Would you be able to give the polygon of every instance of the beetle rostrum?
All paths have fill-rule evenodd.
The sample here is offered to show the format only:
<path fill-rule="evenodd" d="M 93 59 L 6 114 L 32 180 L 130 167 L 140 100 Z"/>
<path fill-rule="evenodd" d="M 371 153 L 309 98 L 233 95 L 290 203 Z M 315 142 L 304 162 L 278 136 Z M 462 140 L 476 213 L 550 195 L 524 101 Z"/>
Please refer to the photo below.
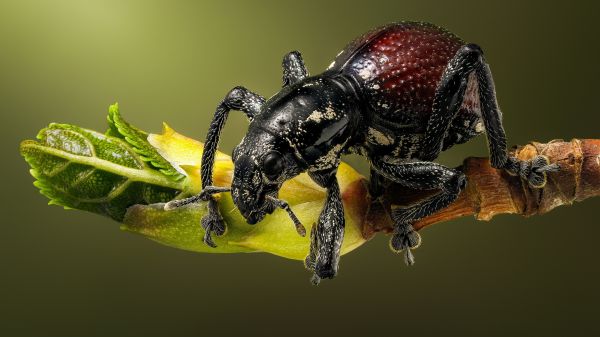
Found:
<path fill-rule="evenodd" d="M 283 88 L 268 100 L 242 87 L 233 88 L 218 105 L 209 129 L 202 158 L 202 192 L 197 196 L 168 203 L 165 210 L 193 202 L 207 201 L 208 211 L 201 223 L 205 231 L 204 241 L 213 247 L 212 234 L 222 235 L 226 230 L 213 195 L 230 189 L 212 186 L 214 158 L 222 128 L 230 110 L 243 111 L 250 120 L 249 129 L 239 145 L 233 150 L 234 174 L 231 189 L 233 201 L 249 224 L 255 224 L 279 207 L 286 210 L 300 235 L 305 235 L 305 229 L 286 202 L 278 198 L 278 192 L 283 182 L 305 171 L 318 184 L 327 190 L 326 200 L 317 224 L 311 230 L 311 246 L 304 265 L 313 272 L 313 283 L 336 276 L 344 233 L 344 212 L 338 184 L 335 175 L 342 155 L 352 153 L 367 157 L 371 165 L 370 194 L 375 199 L 381 196 L 387 184 L 394 182 L 416 189 L 439 190 L 437 194 L 417 203 L 390 211 L 395 229 L 389 245 L 396 252 L 404 252 L 405 262 L 410 265 L 415 262 L 411 250 L 419 245 L 421 238 L 412 226 L 413 222 L 436 212 L 453 202 L 467 183 L 463 173 L 434 162 L 440 152 L 486 132 L 492 166 L 523 178 L 533 189 L 545 186 L 547 172 L 555 172 L 560 168 L 541 155 L 527 162 L 509 156 L 491 72 L 479 46 L 466 43 L 454 34 L 432 24 L 415 22 L 400 22 L 377 28 L 356 39 L 338 54 L 327 70 L 316 76 L 310 76 L 298 51 L 289 52 L 283 59 Z"/>

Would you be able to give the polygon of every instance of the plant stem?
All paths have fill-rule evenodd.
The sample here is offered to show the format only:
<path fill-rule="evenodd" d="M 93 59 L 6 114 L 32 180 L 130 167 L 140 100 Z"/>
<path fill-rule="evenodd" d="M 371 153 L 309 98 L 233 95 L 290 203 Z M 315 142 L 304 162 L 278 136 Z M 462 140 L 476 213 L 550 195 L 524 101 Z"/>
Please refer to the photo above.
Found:
<path fill-rule="evenodd" d="M 473 214 L 477 220 L 490 220 L 495 214 L 517 214 L 528 216 L 545 213 L 560 205 L 570 205 L 575 201 L 581 201 L 587 198 L 600 195 L 600 139 L 574 139 L 569 142 L 554 140 L 547 143 L 533 142 L 525 146 L 519 146 L 511 152 L 519 159 L 530 159 L 539 154 L 547 156 L 551 163 L 558 163 L 561 171 L 548 174 L 548 182 L 543 188 L 534 189 L 518 177 L 509 175 L 506 171 L 492 168 L 488 158 L 468 157 L 458 169 L 466 174 L 468 181 L 466 189 L 462 192 L 456 201 L 446 208 L 413 224 L 414 228 L 419 230 L 432 224 L 442 222 Z M 392 224 L 389 214 L 390 206 L 401 205 L 408 205 L 436 193 L 436 191 L 417 191 L 393 183 L 386 191 L 382 202 L 373 202 L 368 212 L 366 224 L 363 233 L 367 238 L 378 232 L 391 232 Z"/>

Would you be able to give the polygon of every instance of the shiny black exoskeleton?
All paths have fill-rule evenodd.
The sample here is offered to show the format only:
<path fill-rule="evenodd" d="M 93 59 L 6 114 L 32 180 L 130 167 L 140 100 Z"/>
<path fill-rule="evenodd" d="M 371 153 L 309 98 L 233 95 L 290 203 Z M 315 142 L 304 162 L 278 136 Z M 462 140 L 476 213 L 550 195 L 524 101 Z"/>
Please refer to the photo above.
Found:
<path fill-rule="evenodd" d="M 317 225 L 311 230 L 311 247 L 305 265 L 315 273 L 313 281 L 336 276 L 344 228 L 343 207 L 335 174 L 342 154 L 356 153 L 366 156 L 371 164 L 371 194 L 374 199 L 380 196 L 386 183 L 391 181 L 417 189 L 438 189 L 439 193 L 419 203 L 392 211 L 395 231 L 390 244 L 395 251 L 405 251 L 406 262 L 411 265 L 414 261 L 410 249 L 417 247 L 421 239 L 410 224 L 443 208 L 455 200 L 467 182 L 461 172 L 432 162 L 442 150 L 461 143 L 485 131 L 487 135 L 492 166 L 522 177 L 534 188 L 544 186 L 547 172 L 558 170 L 557 164 L 550 165 L 546 157 L 540 156 L 530 161 L 521 161 L 508 155 L 505 137 L 490 70 L 479 46 L 466 43 L 451 33 L 433 25 L 424 23 L 404 22 L 378 28 L 357 39 L 344 49 L 324 73 L 310 78 L 299 52 L 292 52 L 283 57 L 283 89 L 268 100 L 242 87 L 233 88 L 218 106 L 209 130 L 202 159 L 202 191 L 198 196 L 166 204 L 168 209 L 199 200 L 207 201 L 208 213 L 202 220 L 206 243 L 214 246 L 210 234 L 222 235 L 225 229 L 213 194 L 230 190 L 211 186 L 215 153 L 222 128 L 230 110 L 240 110 L 251 120 L 247 134 L 233 152 L 235 167 L 231 191 L 234 202 L 249 224 L 254 224 L 277 208 L 283 208 L 289 213 L 299 233 L 305 235 L 304 229 L 286 202 L 277 198 L 278 191 L 284 181 L 306 171 L 315 182 L 327 189 L 327 198 Z"/>

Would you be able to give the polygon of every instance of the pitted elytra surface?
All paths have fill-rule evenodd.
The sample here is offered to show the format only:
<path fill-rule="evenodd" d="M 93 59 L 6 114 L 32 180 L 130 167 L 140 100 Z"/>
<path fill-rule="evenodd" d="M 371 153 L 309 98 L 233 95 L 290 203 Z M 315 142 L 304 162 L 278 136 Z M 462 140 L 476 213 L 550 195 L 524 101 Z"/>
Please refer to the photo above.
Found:
<path fill-rule="evenodd" d="M 452 33 L 430 24 L 401 23 L 387 26 L 379 30 L 375 36 L 367 35 L 358 39 L 354 43 L 356 52 L 342 55 L 336 59 L 332 70 L 344 68 L 347 73 L 351 74 L 360 81 L 370 102 L 372 108 L 378 109 L 384 115 L 389 115 L 392 119 L 395 112 L 417 114 L 425 114 L 421 117 L 426 120 L 431 111 L 431 107 L 438 83 L 449 61 L 464 43 L 461 39 Z"/>
<path fill-rule="evenodd" d="M 542 187 L 546 181 L 546 172 L 559 169 L 540 156 L 526 163 L 508 155 L 505 137 L 491 73 L 479 46 L 466 43 L 453 34 L 429 23 L 403 22 L 380 27 L 355 40 L 342 50 L 324 73 L 310 78 L 299 51 L 290 52 L 283 59 L 283 88 L 268 100 L 242 87 L 233 88 L 218 106 L 208 132 L 202 159 L 202 192 L 192 200 L 208 200 L 208 212 L 203 221 L 206 243 L 213 245 L 211 234 L 221 235 L 224 231 L 221 217 L 212 194 L 226 190 L 211 186 L 215 153 L 222 128 L 230 110 L 243 111 L 251 121 L 248 131 L 233 153 L 235 168 L 231 190 L 235 204 L 249 223 L 254 225 L 277 208 L 286 210 L 300 235 L 305 235 L 304 228 L 287 203 L 276 196 L 283 182 L 305 171 L 318 184 L 327 190 L 326 201 L 317 224 L 312 228 L 310 251 L 305 265 L 314 272 L 313 283 L 336 276 L 344 230 L 344 213 L 338 184 L 335 176 L 342 154 L 356 153 L 367 157 L 371 164 L 371 196 L 377 199 L 391 181 L 416 189 L 440 190 L 430 198 L 404 208 L 396 208 L 391 214 L 396 227 L 390 243 L 393 251 L 404 251 L 406 264 L 414 264 L 414 258 L 410 250 L 418 246 L 421 237 L 413 230 L 412 223 L 445 207 L 455 200 L 466 183 L 464 175 L 458 171 L 433 162 L 442 151 L 486 131 L 492 165 L 526 179 L 532 187 Z M 170 208 L 187 203 L 179 201 L 166 206 Z"/>

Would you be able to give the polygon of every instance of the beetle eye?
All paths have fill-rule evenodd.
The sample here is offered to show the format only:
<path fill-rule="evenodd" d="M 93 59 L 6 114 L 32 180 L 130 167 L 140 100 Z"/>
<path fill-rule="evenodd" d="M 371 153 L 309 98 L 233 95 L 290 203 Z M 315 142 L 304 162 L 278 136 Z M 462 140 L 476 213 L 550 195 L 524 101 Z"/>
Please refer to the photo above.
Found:
<path fill-rule="evenodd" d="M 274 180 L 278 178 L 282 172 L 284 167 L 283 162 L 281 155 L 277 152 L 270 152 L 265 156 L 263 163 L 263 172 L 270 180 Z"/>

